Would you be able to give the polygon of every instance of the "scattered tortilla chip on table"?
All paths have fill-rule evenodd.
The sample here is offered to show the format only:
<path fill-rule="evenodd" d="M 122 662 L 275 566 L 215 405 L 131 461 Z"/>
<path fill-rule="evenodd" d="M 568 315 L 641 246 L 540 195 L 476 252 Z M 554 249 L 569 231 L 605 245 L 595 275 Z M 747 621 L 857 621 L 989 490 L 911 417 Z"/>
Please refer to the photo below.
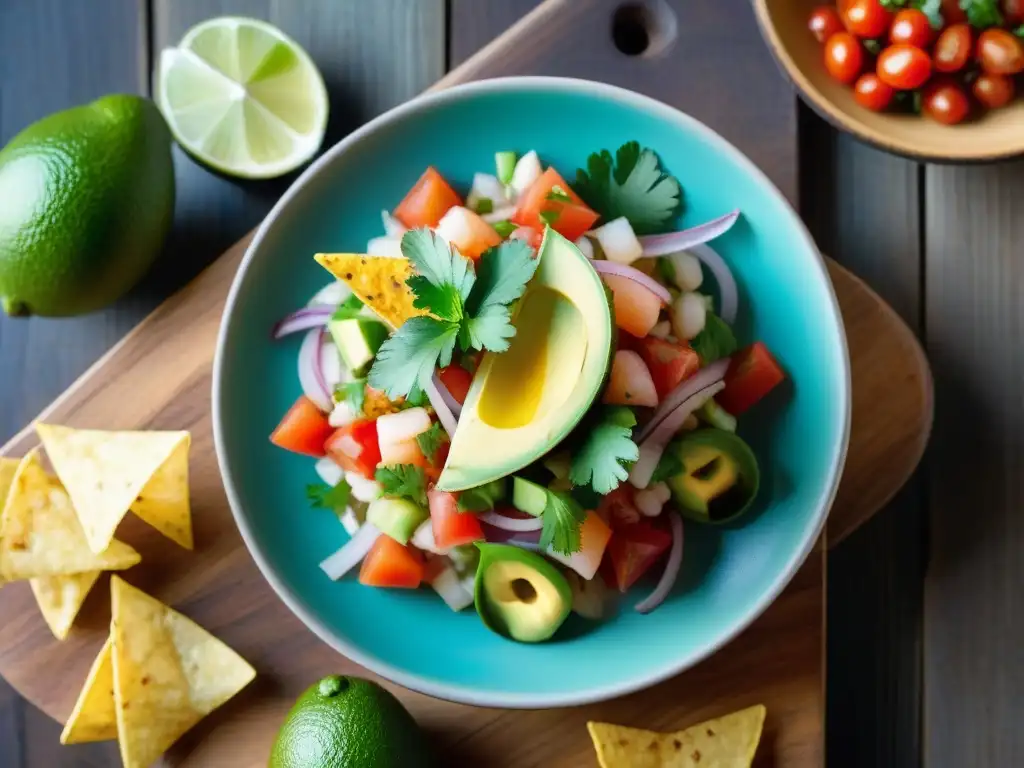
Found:
<path fill-rule="evenodd" d="M 188 488 L 188 455 L 190 436 L 188 432 L 83 430 L 39 423 L 36 429 L 52 465 L 72 500 L 93 551 L 103 551 L 111 541 L 118 525 L 129 510 L 164 535 L 189 550 L 193 545 Z"/>
<path fill-rule="evenodd" d="M 92 666 L 79 697 L 60 737 L 60 743 L 66 745 L 116 739 L 118 735 L 114 701 L 114 687 L 112 645 L 109 636 Z"/>
<path fill-rule="evenodd" d="M 80 574 L 90 571 L 119 570 L 131 567 L 140 561 L 140 556 L 133 548 L 117 540 L 110 541 L 108 548 L 98 554 L 90 548 L 69 497 L 64 488 L 43 469 L 36 448 L 22 459 L 14 476 L 0 523 L 0 579 L 11 581 L 44 577 Z"/>
<path fill-rule="evenodd" d="M 112 617 L 111 630 L 114 676 L 114 702 L 122 760 L 125 768 L 146 768 L 186 732 L 207 715 L 233 697 L 255 678 L 255 670 L 231 648 L 186 617 L 115 576 L 111 581 Z"/>
<path fill-rule="evenodd" d="M 84 573 L 31 579 L 29 583 L 43 617 L 56 639 L 65 640 L 86 598 L 100 575 L 101 571 L 89 571 Z"/>
<path fill-rule="evenodd" d="M 402 258 L 376 257 L 359 254 L 316 254 L 315 259 L 318 263 L 347 285 L 358 298 L 393 328 L 397 328 L 410 318 L 430 314 L 426 310 L 415 308 L 413 304 L 415 297 L 405 281 L 414 274 L 409 260 Z"/>
<path fill-rule="evenodd" d="M 750 768 L 760 740 L 766 711 L 762 704 L 671 733 L 661 733 L 597 722 L 587 722 L 601 768 Z"/>

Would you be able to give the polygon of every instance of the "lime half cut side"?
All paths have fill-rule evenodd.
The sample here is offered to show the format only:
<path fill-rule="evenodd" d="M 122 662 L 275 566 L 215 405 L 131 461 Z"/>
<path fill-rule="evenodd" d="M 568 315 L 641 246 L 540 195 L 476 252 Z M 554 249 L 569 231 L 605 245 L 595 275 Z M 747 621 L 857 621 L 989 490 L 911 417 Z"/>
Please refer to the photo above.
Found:
<path fill-rule="evenodd" d="M 323 140 L 328 114 L 328 98 L 322 76 L 306 52 L 293 40 L 268 23 L 246 18 L 224 17 L 204 22 L 188 31 L 178 47 L 166 49 L 161 54 L 155 89 L 161 109 L 177 141 L 194 157 L 227 175 L 246 178 L 272 178 L 296 169 L 314 156 Z"/>

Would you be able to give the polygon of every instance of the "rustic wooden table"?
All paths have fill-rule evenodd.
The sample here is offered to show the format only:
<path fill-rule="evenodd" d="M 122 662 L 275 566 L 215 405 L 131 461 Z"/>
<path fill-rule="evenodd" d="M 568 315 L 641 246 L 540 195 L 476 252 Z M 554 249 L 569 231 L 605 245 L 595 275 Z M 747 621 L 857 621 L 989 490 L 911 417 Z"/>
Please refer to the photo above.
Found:
<path fill-rule="evenodd" d="M 1014 237 L 1024 243 L 1024 164 L 966 168 L 923 166 L 879 153 L 833 131 L 804 109 L 800 121 L 800 208 L 823 250 L 866 279 L 920 335 L 932 356 L 938 395 L 933 447 L 919 475 L 890 506 L 833 552 L 829 560 L 828 759 L 831 766 L 1024 766 L 1024 643 L 1024 620 L 1013 601 L 1024 578 L 1024 525 L 1021 521 L 1024 407 L 1021 358 L 1000 349 L 1024 331 L 1020 296 L 1024 275 Z M 417 94 L 533 7 L 538 0 L 1 0 L 0 5 L 0 144 L 41 115 L 115 91 L 148 92 L 153 55 L 199 20 L 226 12 L 256 16 L 276 22 L 306 46 L 325 73 L 334 108 L 327 144 L 370 117 Z M 259 221 L 290 181 L 238 185 L 205 172 L 179 153 L 177 222 L 168 258 L 138 290 L 109 311 L 70 321 L 0 319 L 0 442 L 17 431 L 135 323 Z M 0 682 L 0 767 L 115 765 L 116 754 L 107 744 L 60 750 L 58 725 L 26 705 Z M 751 14 L 746 0 L 687 0 L 716 13 Z M 757 98 L 757 94 L 723 94 L 722 98 Z"/>

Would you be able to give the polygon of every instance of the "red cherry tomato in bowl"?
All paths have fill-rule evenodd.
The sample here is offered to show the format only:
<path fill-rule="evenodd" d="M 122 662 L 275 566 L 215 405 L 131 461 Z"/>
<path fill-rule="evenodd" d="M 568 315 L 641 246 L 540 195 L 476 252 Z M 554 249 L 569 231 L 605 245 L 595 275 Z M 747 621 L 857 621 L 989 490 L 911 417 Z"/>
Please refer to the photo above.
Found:
<path fill-rule="evenodd" d="M 966 22 L 968 18 L 966 12 L 960 6 L 960 0 L 941 0 L 941 14 L 944 21 L 947 25 L 957 24 Z"/>
<path fill-rule="evenodd" d="M 841 82 L 849 84 L 853 82 L 863 70 L 864 60 L 864 51 L 858 39 L 848 32 L 841 32 L 833 35 L 827 40 L 824 50 L 826 69 L 832 77 Z"/>
<path fill-rule="evenodd" d="M 965 120 L 970 111 L 970 103 L 967 95 L 963 88 L 954 81 L 945 79 L 939 79 L 930 84 L 924 91 L 922 107 L 923 113 L 940 123 L 947 125 L 955 125 Z"/>
<path fill-rule="evenodd" d="M 813 10 L 808 21 L 808 29 L 819 42 L 823 44 L 835 33 L 844 31 L 844 25 L 835 6 L 819 6 Z"/>
<path fill-rule="evenodd" d="M 843 16 L 845 24 L 848 31 L 861 38 L 876 38 L 882 36 L 888 29 L 892 19 L 891 15 L 881 4 L 880 0 L 851 0 L 847 3 Z"/>
<path fill-rule="evenodd" d="M 1006 30 L 997 28 L 991 28 L 982 32 L 978 40 L 977 55 L 983 69 L 990 74 L 1005 75 L 1013 75 L 1024 72 L 1024 41 Z"/>
<path fill-rule="evenodd" d="M 932 63 L 927 53 L 920 48 L 901 43 L 892 45 L 883 50 L 877 59 L 877 74 L 883 82 L 898 90 L 911 90 L 922 86 L 932 74 Z"/>
<path fill-rule="evenodd" d="M 889 33 L 891 43 L 904 43 L 921 48 L 926 48 L 932 40 L 933 30 L 929 19 L 922 11 L 915 9 L 903 9 L 898 12 L 894 18 Z"/>
<path fill-rule="evenodd" d="M 1007 76 L 985 73 L 981 73 L 972 85 L 972 92 L 978 102 L 988 109 L 997 109 L 1003 107 L 1012 100 L 1015 94 L 1015 88 L 1013 80 Z"/>
<path fill-rule="evenodd" d="M 940 34 L 936 42 L 933 53 L 934 70 L 945 73 L 958 72 L 966 66 L 971 57 L 973 43 L 972 30 L 968 23 L 958 23 L 947 27 Z"/>
<path fill-rule="evenodd" d="M 859 77 L 854 86 L 854 97 L 858 104 L 872 111 L 882 111 L 887 108 L 892 101 L 895 93 L 894 89 L 885 83 L 875 73 L 865 73 Z"/>

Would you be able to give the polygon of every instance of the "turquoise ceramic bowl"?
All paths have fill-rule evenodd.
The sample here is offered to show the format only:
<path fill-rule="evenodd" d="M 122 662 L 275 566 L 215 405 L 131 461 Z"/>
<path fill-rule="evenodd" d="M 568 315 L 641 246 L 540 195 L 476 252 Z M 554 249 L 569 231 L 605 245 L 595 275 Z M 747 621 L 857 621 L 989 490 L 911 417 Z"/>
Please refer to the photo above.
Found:
<path fill-rule="evenodd" d="M 213 408 L 216 445 L 227 494 L 241 533 L 264 575 L 294 613 L 335 650 L 398 684 L 446 699 L 500 707 L 549 707 L 606 699 L 646 687 L 694 665 L 734 637 L 772 602 L 808 555 L 823 525 L 838 484 L 847 445 L 850 409 L 849 364 L 842 322 L 822 259 L 797 215 L 763 174 L 736 149 L 698 121 L 651 99 L 606 85 L 566 79 L 516 78 L 476 83 L 421 97 L 374 120 L 332 148 L 297 181 L 269 215 L 250 246 L 230 292 L 214 369 Z M 403 591 L 365 588 L 351 575 L 336 584 L 326 579 L 317 565 L 348 538 L 334 516 L 308 508 L 304 488 L 316 479 L 312 461 L 271 446 L 267 436 L 301 391 L 295 370 L 299 339 L 271 343 L 268 332 L 275 320 L 305 303 L 329 277 L 311 258 L 316 251 L 357 252 L 381 230 L 379 210 L 394 207 L 427 165 L 435 165 L 454 183 L 467 189 L 473 172 L 490 169 L 496 149 L 534 150 L 566 174 L 584 163 L 590 151 L 618 146 L 631 139 L 653 148 L 684 186 L 686 207 L 680 224 L 691 225 L 740 207 L 743 222 L 714 244 L 735 269 L 742 299 L 737 331 L 740 340 L 764 339 L 790 376 L 786 389 L 741 420 L 741 432 L 752 444 L 762 464 L 762 492 L 755 510 L 739 524 L 719 530 L 687 523 L 682 574 L 670 598 L 649 616 L 631 610 L 649 584 L 623 599 L 618 615 L 596 624 L 572 616 L 553 643 L 520 645 L 488 632 L 472 610 L 453 614 L 431 590 Z"/>

